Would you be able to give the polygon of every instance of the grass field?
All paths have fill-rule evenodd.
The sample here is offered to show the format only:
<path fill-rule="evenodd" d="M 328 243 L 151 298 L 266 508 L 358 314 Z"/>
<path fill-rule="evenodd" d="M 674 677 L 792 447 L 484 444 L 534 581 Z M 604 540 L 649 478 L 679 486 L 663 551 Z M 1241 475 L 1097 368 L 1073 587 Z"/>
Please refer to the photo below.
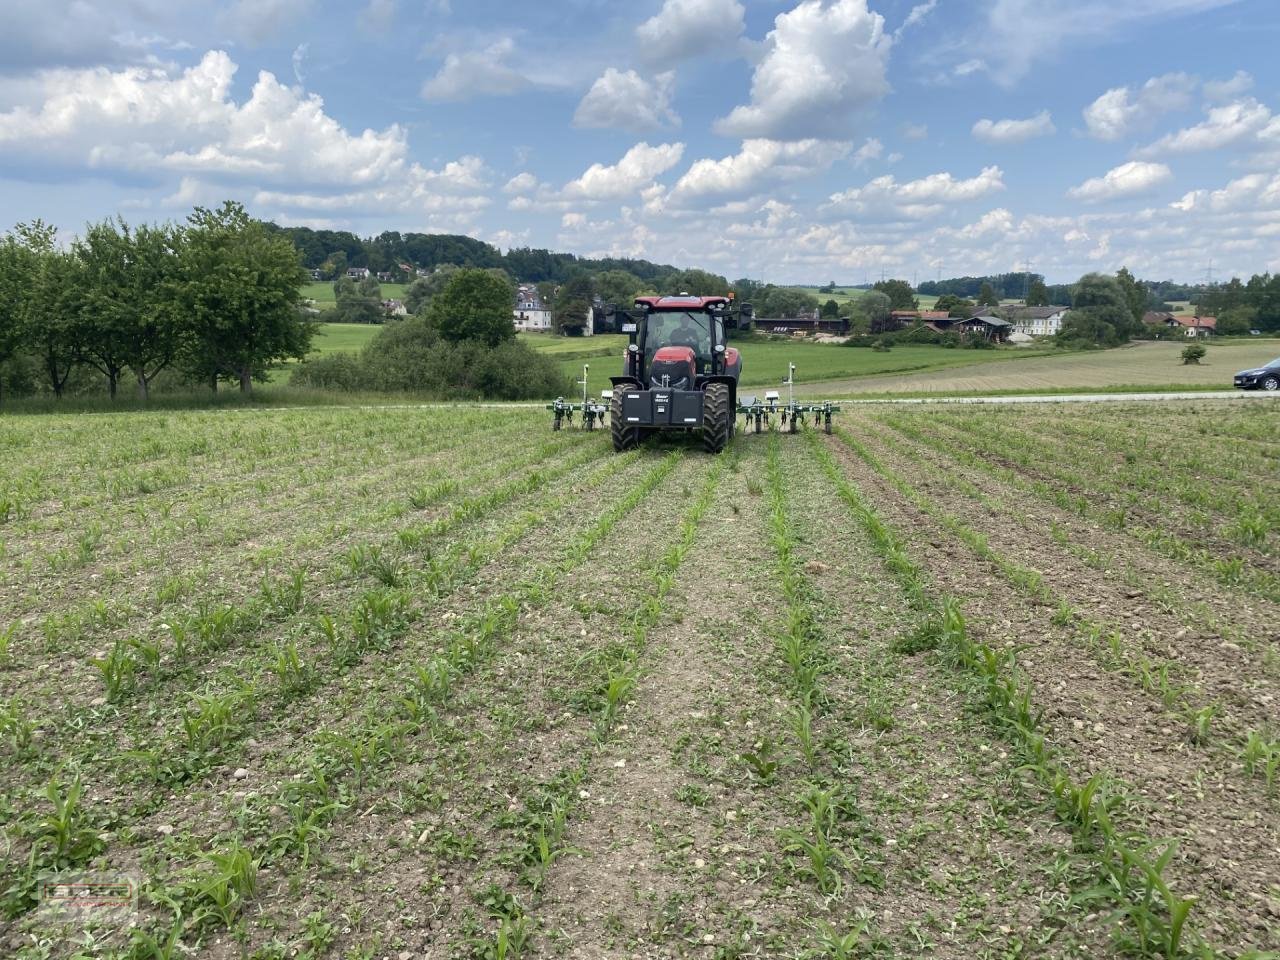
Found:
<path fill-rule="evenodd" d="M 332 282 L 311 282 L 303 285 L 302 290 L 302 296 L 306 299 L 314 300 L 317 308 L 321 310 L 333 309 L 336 304 L 336 298 Z M 380 288 L 383 299 L 403 299 L 405 292 L 408 288 L 408 284 L 386 283 L 381 283 Z"/>
<path fill-rule="evenodd" d="M 1280 757 L 1275 696 L 1280 673 L 1280 406 L 1269 403 L 858 410 L 840 414 L 836 435 L 738 435 L 718 459 L 674 441 L 615 456 L 603 432 L 551 431 L 545 411 L 323 408 L 7 418 L 0 467 L 0 955 L 16 957 L 411 958 L 567 957 L 1231 957 L 1280 948 Z M 69 918 L 37 903 L 41 876 L 137 879 L 137 910 Z"/>
<path fill-rule="evenodd" d="M 318 355 L 340 352 L 358 353 L 382 329 L 381 325 L 341 323 L 321 323 L 314 340 L 312 353 Z"/>

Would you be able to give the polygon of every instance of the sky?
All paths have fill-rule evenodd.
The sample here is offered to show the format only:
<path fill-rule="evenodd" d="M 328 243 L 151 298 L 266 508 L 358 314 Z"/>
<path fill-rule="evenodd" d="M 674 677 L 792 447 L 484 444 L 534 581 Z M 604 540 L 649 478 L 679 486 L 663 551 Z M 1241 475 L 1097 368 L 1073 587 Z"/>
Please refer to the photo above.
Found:
<path fill-rule="evenodd" d="M 464 233 L 506 248 L 533 245 L 590 256 L 627 256 L 781 283 L 860 283 L 886 276 L 918 281 L 1030 269 L 1057 283 L 1125 266 L 1142 278 L 1193 281 L 1280 270 L 1280 8 L 1276 0 L 683 0 L 551 0 L 519 4 L 482 0 L 205 0 L 6 0 L 0 41 L 0 229 L 39 216 L 70 238 L 89 222 L 118 214 L 130 221 L 182 220 L 193 207 L 235 198 L 264 220 L 375 235 L 385 230 Z"/>

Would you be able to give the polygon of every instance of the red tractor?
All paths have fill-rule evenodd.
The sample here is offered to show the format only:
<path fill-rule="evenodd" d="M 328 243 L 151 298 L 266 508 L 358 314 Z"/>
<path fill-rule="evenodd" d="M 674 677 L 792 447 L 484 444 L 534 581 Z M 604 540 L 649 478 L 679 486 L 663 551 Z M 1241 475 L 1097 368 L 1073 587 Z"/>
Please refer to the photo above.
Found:
<path fill-rule="evenodd" d="M 705 450 L 716 454 L 723 450 L 733 434 L 737 415 L 737 388 L 742 366 L 738 350 L 726 344 L 726 324 L 742 328 L 750 326 L 752 312 L 751 304 L 736 306 L 730 297 L 699 297 L 682 294 L 676 296 L 636 298 L 633 310 L 621 315 L 621 331 L 630 335 L 623 375 L 610 378 L 613 385 L 610 400 L 611 435 L 614 449 L 621 452 L 637 445 L 646 435 L 658 431 L 700 432 Z"/>

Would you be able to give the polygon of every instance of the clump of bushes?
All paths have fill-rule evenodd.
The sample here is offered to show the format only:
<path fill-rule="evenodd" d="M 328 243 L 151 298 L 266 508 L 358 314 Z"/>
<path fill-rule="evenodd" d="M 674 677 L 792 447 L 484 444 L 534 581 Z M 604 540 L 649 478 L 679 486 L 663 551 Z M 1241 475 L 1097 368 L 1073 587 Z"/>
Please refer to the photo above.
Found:
<path fill-rule="evenodd" d="M 426 317 L 412 317 L 388 323 L 359 354 L 335 353 L 297 365 L 290 378 L 291 385 L 352 392 L 365 391 L 412 393 L 442 399 L 488 399 L 518 400 L 550 398 L 571 393 L 570 385 L 555 360 L 514 339 L 492 345 L 482 340 L 447 340 Z"/>
<path fill-rule="evenodd" d="M 487 270 L 463 269 L 452 273 L 444 289 L 432 298 L 424 313 L 385 325 L 360 354 L 334 354 L 301 364 L 291 375 L 290 384 L 331 390 L 412 393 L 443 399 L 488 399 L 520 400 L 549 398 L 570 393 L 570 383 L 555 360 L 516 340 L 511 310 L 514 294 L 509 282 Z"/>
<path fill-rule="evenodd" d="M 1189 344 L 1182 350 L 1181 355 L 1183 365 L 1198 365 L 1206 354 L 1207 350 L 1202 344 Z"/>

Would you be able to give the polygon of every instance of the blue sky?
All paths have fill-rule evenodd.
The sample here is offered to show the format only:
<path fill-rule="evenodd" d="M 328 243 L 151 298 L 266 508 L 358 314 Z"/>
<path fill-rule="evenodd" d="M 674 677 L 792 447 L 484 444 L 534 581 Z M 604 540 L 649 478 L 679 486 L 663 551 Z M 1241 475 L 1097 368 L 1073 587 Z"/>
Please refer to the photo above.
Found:
<path fill-rule="evenodd" d="M 0 58 L 0 222 L 44 217 L 71 235 L 87 221 L 121 212 L 129 220 L 180 219 L 194 206 L 235 197 L 264 219 L 373 234 L 388 229 L 466 233 L 502 246 L 532 245 L 592 255 L 634 256 L 781 282 L 859 282 L 885 275 L 922 279 L 1032 268 L 1056 282 L 1127 265 L 1141 277 L 1191 280 L 1280 269 L 1280 10 L 1274 0 L 808 0 L 649 0 L 628 4 L 575 0 L 519 5 L 482 0 L 235 0 L 219 4 L 164 0 L 53 0 L 9 6 Z"/>

